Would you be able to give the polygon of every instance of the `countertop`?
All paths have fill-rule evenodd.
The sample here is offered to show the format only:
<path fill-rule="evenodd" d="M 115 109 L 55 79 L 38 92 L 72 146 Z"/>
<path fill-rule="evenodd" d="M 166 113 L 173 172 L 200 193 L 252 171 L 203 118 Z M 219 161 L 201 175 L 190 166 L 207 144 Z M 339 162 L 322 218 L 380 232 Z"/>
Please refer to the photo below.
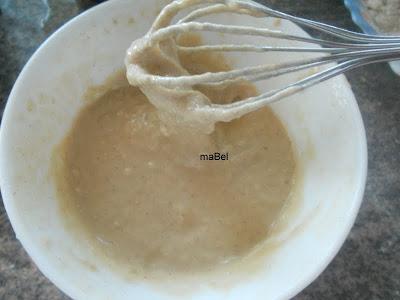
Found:
<path fill-rule="evenodd" d="M 400 299 L 400 78 L 393 73 L 387 64 L 380 64 L 365 67 L 346 73 L 355 94 L 361 110 L 367 133 L 369 156 L 368 176 L 364 200 L 354 226 L 340 251 L 324 272 L 309 286 L 294 298 L 298 300 L 317 299 Z M 2 112 L 11 89 L 21 69 L 36 49 L 51 33 L 68 20 L 82 11 L 96 4 L 96 1 L 52 0 L 0 0 L 0 108 Z M 69 299 L 44 277 L 32 262 L 16 238 L 1 201 L 0 208 L 0 299 L 10 300 L 19 299 Z M 282 11 L 349 29 L 358 31 L 341 0 L 270 0 L 262 2 Z M 48 14 L 45 5 L 47 1 L 52 9 Z"/>

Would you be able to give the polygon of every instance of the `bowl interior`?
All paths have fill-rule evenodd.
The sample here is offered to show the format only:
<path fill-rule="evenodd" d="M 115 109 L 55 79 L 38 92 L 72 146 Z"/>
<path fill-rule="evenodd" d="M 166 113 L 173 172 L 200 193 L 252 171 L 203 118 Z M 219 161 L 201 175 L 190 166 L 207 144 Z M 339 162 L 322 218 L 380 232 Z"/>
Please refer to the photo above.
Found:
<path fill-rule="evenodd" d="M 174 286 L 182 286 L 182 282 L 171 282 L 167 289 L 156 288 L 150 283 L 128 280 L 114 272 L 94 256 L 88 243 L 75 235 L 66 227 L 61 215 L 50 170 L 51 157 L 55 146 L 62 140 L 80 108 L 85 105 L 84 94 L 88 87 L 102 83 L 109 75 L 122 68 L 125 51 L 132 41 L 145 33 L 159 10 L 166 3 L 155 0 L 138 0 L 134 1 L 114 0 L 98 6 L 70 21 L 45 42 L 30 60 L 19 77 L 9 98 L 3 119 L 0 137 L 0 182 L 5 205 L 17 237 L 44 274 L 66 293 L 75 299 L 174 299 L 178 295 Z M 362 199 L 366 173 L 366 147 L 365 134 L 359 110 L 348 83 L 342 75 L 271 106 L 285 124 L 295 146 L 299 164 L 299 184 L 292 200 L 300 204 L 286 226 L 274 238 L 278 248 L 259 260 L 259 269 L 254 276 L 244 277 L 226 289 L 226 278 L 215 278 L 211 281 L 205 280 L 189 289 L 192 299 L 266 299 L 289 298 L 305 287 L 323 270 L 339 249 L 352 225 Z M 289 22 L 277 22 L 271 19 L 252 19 L 241 16 L 222 15 L 217 18 L 219 22 L 239 25 L 248 23 L 259 27 L 268 26 L 288 32 L 305 35 L 301 29 Z M 287 59 L 287 54 L 265 54 L 259 55 L 230 55 L 230 61 L 237 66 Z M 262 43 L 278 43 L 277 41 L 253 38 L 210 35 L 204 39 L 211 42 L 228 41 Z M 258 82 L 259 91 L 263 91 L 280 86 L 289 79 L 276 78 L 267 82 Z M 308 74 L 293 74 L 290 81 Z M 292 54 L 294 59 L 301 58 L 302 54 Z"/>

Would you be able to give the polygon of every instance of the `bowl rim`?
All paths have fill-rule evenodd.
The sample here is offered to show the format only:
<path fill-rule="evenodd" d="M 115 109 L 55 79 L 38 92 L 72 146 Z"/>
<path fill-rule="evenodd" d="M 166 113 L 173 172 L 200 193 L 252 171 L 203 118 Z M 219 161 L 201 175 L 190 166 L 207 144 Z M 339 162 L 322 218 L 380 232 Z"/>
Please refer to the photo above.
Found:
<path fill-rule="evenodd" d="M 307 276 L 302 277 L 299 281 L 284 293 L 288 300 L 299 293 L 315 280 L 325 269 L 337 254 L 347 237 L 354 223 L 363 199 L 367 176 L 368 159 L 366 134 L 364 125 L 359 107 L 347 78 L 341 74 L 341 84 L 350 91 L 352 97 L 351 102 L 352 113 L 357 125 L 357 131 L 360 136 L 360 177 L 357 183 L 357 190 L 353 199 L 353 203 L 350 208 L 351 210 L 347 216 L 347 225 L 341 234 L 340 238 L 335 242 L 335 246 L 329 255 L 319 262 L 319 266 L 312 272 L 308 272 Z M 20 217 L 13 203 L 13 196 L 11 191 L 6 184 L 7 171 L 2 167 L 0 170 L 0 185 L 3 197 L 3 202 L 9 219 L 17 238 L 32 260 L 43 274 L 64 293 L 74 298 L 81 299 L 82 293 L 72 285 L 66 285 L 61 276 L 47 267 L 47 262 L 44 256 L 40 255 L 35 246 L 29 239 L 23 238 L 26 234 L 19 221 Z M 98 10 L 107 8 L 111 9 L 118 2 L 122 2 L 125 0 L 113 0 L 104 2 L 89 9 L 72 18 L 53 33 L 42 43 L 30 58 L 21 71 L 16 80 L 6 103 L 0 128 L 0 166 L 6 161 L 3 147 L 6 142 L 4 134 L 5 130 L 3 124 L 11 122 L 9 119 L 10 111 L 15 102 L 17 102 L 16 95 L 21 86 L 28 71 L 36 58 L 58 34 L 69 30 L 69 26 L 90 15 L 95 14 Z M 351 0 L 345 0 L 345 2 L 351 2 Z"/>
<path fill-rule="evenodd" d="M 94 6 L 80 13 L 69 20 L 62 25 L 46 38 L 39 46 L 25 64 L 16 79 L 7 100 L 3 113 L 0 126 L 0 188 L 3 202 L 8 218 L 10 222 L 16 238 L 30 258 L 42 274 L 53 284 L 66 295 L 74 299 L 82 299 L 82 292 L 71 284 L 67 285 L 59 274 L 48 267 L 48 263 L 44 256 L 42 256 L 35 245 L 30 239 L 26 238 L 27 234 L 20 222 L 20 216 L 13 202 L 13 194 L 6 184 L 7 172 L 3 166 L 6 160 L 6 156 L 4 146 L 7 142 L 5 136 L 4 124 L 13 122 L 9 119 L 10 113 L 9 112 L 18 100 L 16 95 L 27 75 L 28 71 L 34 63 L 37 58 L 56 37 L 64 32 L 68 32 L 70 26 L 82 19 L 88 17 L 96 12 L 99 7 L 104 8 L 108 7 L 111 9 L 115 2 L 120 0 L 107 1 Z"/>
<path fill-rule="evenodd" d="M 350 12 L 353 21 L 356 25 L 362 29 L 362 31 L 368 34 L 375 34 L 379 33 L 377 31 L 374 27 L 365 17 L 363 11 L 365 8 L 363 4 L 362 4 L 360 0 L 344 0 L 344 3 L 347 8 Z"/>

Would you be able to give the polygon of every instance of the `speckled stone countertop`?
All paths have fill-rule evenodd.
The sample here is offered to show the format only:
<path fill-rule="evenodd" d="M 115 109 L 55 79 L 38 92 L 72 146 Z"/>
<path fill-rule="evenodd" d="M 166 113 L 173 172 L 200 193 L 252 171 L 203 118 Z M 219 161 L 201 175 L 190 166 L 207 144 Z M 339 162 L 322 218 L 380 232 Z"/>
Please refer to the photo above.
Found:
<path fill-rule="evenodd" d="M 323 273 L 309 286 L 294 298 L 299 300 L 314 299 L 400 299 L 400 78 L 391 71 L 387 64 L 380 64 L 366 67 L 350 72 L 347 75 L 360 106 L 367 132 L 369 155 L 368 179 L 363 203 L 355 225 L 339 253 Z M 83 0 L 78 1 L 70 0 L 0 0 L 0 107 L 2 111 L 15 79 L 29 58 L 40 44 L 57 28 L 71 18 L 91 6 L 95 5 L 95 1 Z M 9 300 L 20 299 L 69 299 L 61 292 L 40 273 L 16 239 L 1 201 L 0 208 L 0 299 Z M 286 12 L 354 30 L 359 30 L 353 23 L 341 0 L 270 0 L 265 3 Z M 47 1 L 52 10 L 49 15 L 45 5 Z"/>

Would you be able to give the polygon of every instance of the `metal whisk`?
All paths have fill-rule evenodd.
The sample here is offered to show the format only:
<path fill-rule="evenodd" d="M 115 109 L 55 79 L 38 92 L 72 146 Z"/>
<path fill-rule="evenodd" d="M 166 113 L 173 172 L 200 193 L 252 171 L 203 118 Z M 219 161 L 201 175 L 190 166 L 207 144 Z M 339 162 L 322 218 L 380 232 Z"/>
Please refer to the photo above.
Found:
<path fill-rule="evenodd" d="M 136 45 L 132 51 L 145 51 L 147 47 L 169 39 L 175 39 L 179 34 L 187 32 L 213 32 L 243 35 L 248 35 L 302 42 L 303 46 L 295 47 L 278 47 L 265 45 L 235 44 L 204 45 L 189 47 L 177 46 L 178 51 L 192 52 L 197 51 L 209 51 L 234 52 L 238 51 L 253 52 L 263 52 L 272 51 L 321 53 L 318 57 L 277 64 L 269 64 L 251 67 L 247 67 L 221 72 L 192 75 L 186 74 L 175 76 L 161 76 L 144 72 L 138 72 L 132 82 L 137 85 L 156 84 L 171 89 L 176 87 L 189 86 L 200 84 L 222 84 L 239 79 L 251 81 L 257 81 L 327 64 L 336 63 L 305 78 L 289 84 L 281 88 L 263 93 L 257 96 L 228 104 L 212 104 L 212 109 L 232 113 L 238 116 L 290 95 L 340 74 L 348 70 L 372 63 L 400 60 L 400 36 L 382 36 L 357 33 L 314 21 L 296 17 L 274 10 L 251 1 L 229 0 L 179 0 L 171 3 L 162 10 L 147 35 L 147 42 Z M 285 19 L 324 34 L 330 39 L 323 39 L 293 35 L 271 29 L 246 26 L 225 25 L 198 21 L 200 17 L 220 13 L 227 13 L 244 14 L 259 18 L 266 17 L 272 17 Z M 172 23 L 175 16 L 184 9 L 191 9 L 185 16 L 176 22 Z M 130 67 L 136 67 L 128 61 L 128 72 Z M 303 47 L 304 43 L 310 44 L 310 47 Z"/>

